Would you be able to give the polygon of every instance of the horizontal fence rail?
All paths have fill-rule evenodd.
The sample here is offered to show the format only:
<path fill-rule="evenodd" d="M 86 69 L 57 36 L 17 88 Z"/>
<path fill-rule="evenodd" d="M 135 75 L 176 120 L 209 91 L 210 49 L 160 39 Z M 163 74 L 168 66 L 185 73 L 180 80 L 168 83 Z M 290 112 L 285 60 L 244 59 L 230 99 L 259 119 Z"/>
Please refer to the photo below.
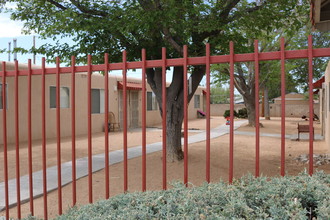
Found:
<path fill-rule="evenodd" d="M 72 144 L 71 148 L 72 170 L 72 206 L 77 205 L 77 185 L 76 180 L 78 171 L 76 167 L 76 120 L 80 120 L 77 116 L 76 101 L 75 97 L 76 91 L 76 73 L 87 72 L 87 116 L 87 131 L 88 141 L 87 145 L 88 157 L 88 202 L 93 203 L 93 163 L 92 159 L 93 153 L 92 138 L 92 103 L 91 99 L 92 81 L 92 71 L 104 71 L 104 89 L 105 93 L 104 100 L 104 124 L 108 124 L 109 100 L 109 85 L 108 80 L 110 70 L 122 70 L 123 90 L 123 119 L 123 192 L 128 192 L 128 151 L 127 140 L 128 136 L 127 117 L 127 70 L 132 69 L 142 69 L 142 76 L 142 128 L 142 154 L 141 187 L 142 191 L 147 191 L 146 134 L 146 73 L 148 68 L 162 68 L 162 163 L 162 188 L 167 190 L 167 184 L 166 113 L 167 109 L 166 102 L 166 68 L 176 66 L 183 66 L 184 110 L 184 118 L 183 123 L 184 133 L 183 142 L 184 156 L 183 183 L 187 185 L 189 180 L 188 175 L 188 109 L 188 67 L 196 65 L 206 65 L 206 143 L 205 150 L 206 154 L 205 175 L 205 181 L 210 182 L 211 159 L 210 143 L 211 145 L 210 124 L 210 68 L 211 64 L 228 63 L 230 67 L 230 111 L 229 142 L 229 160 L 228 181 L 232 184 L 234 173 L 234 64 L 240 62 L 255 62 L 255 99 L 259 100 L 259 61 L 278 60 L 281 65 L 281 135 L 281 148 L 280 175 L 285 176 L 285 77 L 286 73 L 285 66 L 285 61 L 291 59 L 308 59 L 309 96 L 313 97 L 313 58 L 320 57 L 330 57 L 330 48 L 312 48 L 312 37 L 308 37 L 308 49 L 296 50 L 285 50 L 284 37 L 280 43 L 280 51 L 268 52 L 260 52 L 258 48 L 259 42 L 255 41 L 253 53 L 241 54 L 235 54 L 234 42 L 229 42 L 230 55 L 210 55 L 210 45 L 206 44 L 206 56 L 198 57 L 188 57 L 188 46 L 183 47 L 183 58 L 166 59 L 166 49 L 162 48 L 162 60 L 146 60 L 147 52 L 143 49 L 141 53 L 141 61 L 127 62 L 126 50 L 122 55 L 122 63 L 109 63 L 108 54 L 104 54 L 104 64 L 92 64 L 92 55 L 87 56 L 87 65 L 77 66 L 73 56 L 70 67 L 62 67 L 59 58 L 56 59 L 56 67 L 49 68 L 45 66 L 46 60 L 42 58 L 42 66 L 38 69 L 32 69 L 30 59 L 27 70 L 20 70 L 16 60 L 14 70 L 9 72 L 6 68 L 6 62 L 2 62 L 2 70 L 0 74 L 2 78 L 2 108 L 3 149 L 4 189 L 5 211 L 6 219 L 10 218 L 9 207 L 8 152 L 7 133 L 6 86 L 8 77 L 15 77 L 15 100 L 14 104 L 15 114 L 15 125 L 16 183 L 17 217 L 21 219 L 22 213 L 21 205 L 20 164 L 19 113 L 19 76 L 27 76 L 27 98 L 28 108 L 26 114 L 28 121 L 28 126 L 26 130 L 28 138 L 28 164 L 30 213 L 34 216 L 34 189 L 32 147 L 33 142 L 31 130 L 34 122 L 31 117 L 32 111 L 31 92 L 33 88 L 32 77 L 40 75 L 42 87 L 40 97 L 41 102 L 42 132 L 42 165 L 44 218 L 48 220 L 47 175 L 47 147 L 46 126 L 47 122 L 46 107 L 46 89 L 47 75 L 56 74 L 56 112 L 57 174 L 58 215 L 62 214 L 62 174 L 61 139 L 61 100 L 60 91 L 62 74 L 71 74 L 71 136 Z M 104 198 L 108 199 L 110 195 L 109 145 L 110 141 L 108 130 L 105 126 L 104 138 L 105 176 L 105 189 Z M 255 161 L 255 177 L 260 176 L 260 128 L 256 125 L 255 136 L 255 146 L 256 150 Z M 309 138 L 309 174 L 313 175 L 313 120 L 309 120 L 310 133 Z M 309 117 L 313 119 L 313 99 L 309 100 Z M 259 124 L 259 103 L 256 101 L 256 124 Z"/>

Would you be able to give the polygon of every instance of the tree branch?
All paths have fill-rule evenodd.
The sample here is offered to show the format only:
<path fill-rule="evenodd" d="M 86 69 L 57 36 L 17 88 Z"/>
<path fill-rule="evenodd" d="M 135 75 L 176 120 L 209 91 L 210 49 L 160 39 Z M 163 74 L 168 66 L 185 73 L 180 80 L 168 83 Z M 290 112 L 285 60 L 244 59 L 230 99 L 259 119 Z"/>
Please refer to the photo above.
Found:
<path fill-rule="evenodd" d="M 62 10 L 66 10 L 68 8 L 59 3 L 53 0 L 45 0 L 48 2 L 60 9 Z"/>
<path fill-rule="evenodd" d="M 219 17 L 223 19 L 224 19 L 228 18 L 230 11 L 241 1 L 239 0 L 229 0 L 228 2 L 227 0 L 227 4 L 224 7 L 224 8 L 220 14 Z"/>
<path fill-rule="evenodd" d="M 188 103 L 189 103 L 195 93 L 196 89 L 198 88 L 199 84 L 203 77 L 205 73 L 206 67 L 207 66 L 195 66 L 190 77 L 191 79 L 192 77 L 192 93 L 188 94 Z"/>
<path fill-rule="evenodd" d="M 164 34 L 164 38 L 180 55 L 183 55 L 183 48 L 175 41 L 170 32 L 168 28 L 169 27 L 163 27 L 163 29 L 162 33 Z"/>
<path fill-rule="evenodd" d="M 97 10 L 88 8 L 85 6 L 79 3 L 81 2 L 74 0 L 70 0 L 73 5 L 79 10 L 83 13 L 102 17 L 107 17 L 108 15 L 109 14 L 102 11 Z"/>
<path fill-rule="evenodd" d="M 173 96 L 174 97 L 168 96 L 169 99 L 176 99 L 178 98 L 181 91 L 183 87 L 183 67 L 181 66 L 178 66 L 174 67 L 173 75 L 173 79 L 176 79 L 172 81 L 168 89 L 170 90 L 168 91 L 172 92 Z"/>
<path fill-rule="evenodd" d="M 250 8 L 245 9 L 242 13 L 236 13 L 232 16 L 228 17 L 228 23 L 230 22 L 238 19 L 238 17 L 243 16 L 241 15 L 245 13 L 250 14 L 263 8 L 267 3 L 267 1 L 266 1 L 264 2 L 260 5 Z"/>

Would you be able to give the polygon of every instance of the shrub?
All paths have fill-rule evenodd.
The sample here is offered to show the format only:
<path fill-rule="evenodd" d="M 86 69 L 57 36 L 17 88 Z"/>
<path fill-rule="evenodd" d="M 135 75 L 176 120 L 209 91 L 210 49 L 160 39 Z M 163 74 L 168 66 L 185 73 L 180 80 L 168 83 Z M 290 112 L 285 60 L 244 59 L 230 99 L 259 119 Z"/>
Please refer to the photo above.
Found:
<path fill-rule="evenodd" d="M 224 117 L 225 118 L 230 117 L 230 110 L 226 110 L 223 115 Z M 234 110 L 234 117 L 238 117 L 238 113 Z"/>
<path fill-rule="evenodd" d="M 248 116 L 247 112 L 247 108 L 241 108 L 243 109 L 239 109 L 238 112 L 238 117 L 241 118 L 247 118 Z"/>
<path fill-rule="evenodd" d="M 330 194 L 330 175 L 319 172 L 312 177 L 305 173 L 295 176 L 268 178 L 264 177 L 254 178 L 251 174 L 235 181 L 231 185 L 222 181 L 216 184 L 205 184 L 199 187 L 186 188 L 184 185 L 178 183 L 174 184 L 173 188 L 167 191 L 141 192 L 118 195 L 107 200 L 84 206 L 70 209 L 67 214 L 58 217 L 57 219 L 207 219 L 263 219 L 267 218 L 274 219 L 306 219 L 309 217 L 316 217 L 320 219 L 330 219 L 330 203 L 328 198 Z"/>

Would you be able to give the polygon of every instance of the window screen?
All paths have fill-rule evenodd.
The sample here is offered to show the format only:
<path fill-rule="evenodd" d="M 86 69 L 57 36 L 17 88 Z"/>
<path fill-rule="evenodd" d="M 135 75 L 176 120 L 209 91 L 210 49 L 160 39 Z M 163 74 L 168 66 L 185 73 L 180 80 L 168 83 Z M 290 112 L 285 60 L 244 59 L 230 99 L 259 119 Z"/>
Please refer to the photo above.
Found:
<path fill-rule="evenodd" d="M 91 105 L 92 113 L 93 114 L 105 113 L 104 112 L 104 89 L 91 89 L 91 101 L 92 107 Z"/>
<path fill-rule="evenodd" d="M 147 92 L 147 110 L 149 111 L 158 110 L 158 105 L 155 94 L 152 92 Z"/>
<path fill-rule="evenodd" d="M 2 88 L 2 84 L 0 84 L 0 109 L 3 109 L 3 97 Z M 6 107 L 7 105 L 6 109 L 8 109 L 7 102 L 8 104 L 7 100 L 8 94 L 7 96 L 8 92 L 8 88 L 6 85 Z"/>
<path fill-rule="evenodd" d="M 70 99 L 69 88 L 67 87 L 60 87 L 60 107 L 63 108 L 67 108 L 71 107 L 69 105 Z M 50 86 L 50 108 L 56 108 L 56 86 Z"/>
<path fill-rule="evenodd" d="M 194 108 L 200 108 L 200 95 L 194 95 Z"/>

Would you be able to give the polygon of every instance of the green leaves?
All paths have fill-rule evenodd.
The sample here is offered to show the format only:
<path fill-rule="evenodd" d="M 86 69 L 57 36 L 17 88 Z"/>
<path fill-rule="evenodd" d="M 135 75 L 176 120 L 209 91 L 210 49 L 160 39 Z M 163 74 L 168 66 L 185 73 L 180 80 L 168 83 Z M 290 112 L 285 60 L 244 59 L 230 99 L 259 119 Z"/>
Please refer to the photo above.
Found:
<path fill-rule="evenodd" d="M 265 177 L 255 178 L 251 175 L 246 176 L 234 181 L 232 185 L 222 182 L 214 184 L 205 184 L 199 187 L 187 188 L 182 184 L 176 183 L 172 189 L 165 191 L 156 191 L 152 192 L 124 194 L 113 197 L 106 201 L 102 201 L 92 204 L 72 209 L 66 214 L 56 219 L 167 219 L 263 219 L 267 218 L 276 219 L 305 219 L 309 217 L 317 217 L 323 219 L 328 219 L 329 215 L 329 207 L 328 196 L 330 192 L 330 178 L 329 174 L 317 173 L 312 177 L 304 173 L 297 176 L 292 176 L 268 178 Z"/>
<path fill-rule="evenodd" d="M 148 59 L 160 59 L 161 47 L 167 47 L 168 57 L 182 57 L 181 49 L 184 44 L 189 45 L 189 56 L 205 55 L 205 42 L 211 43 L 212 53 L 228 53 L 228 44 L 231 39 L 238 45 L 235 52 L 246 52 L 249 47 L 246 40 L 268 36 L 273 30 L 290 24 L 289 30 L 295 30 L 303 21 L 295 15 L 305 13 L 307 17 L 306 5 L 297 4 L 297 0 L 291 0 L 257 1 L 261 3 L 244 0 L 236 1 L 215 1 L 165 0 L 155 1 L 151 0 L 139 1 L 107 1 L 103 0 L 95 1 L 82 0 L 78 2 L 62 0 L 55 1 L 35 0 L 9 0 L 17 3 L 17 8 L 12 11 L 12 19 L 24 21 L 24 33 L 35 32 L 43 38 L 53 38 L 55 42 L 59 39 L 65 37 L 71 37 L 77 44 L 71 45 L 42 46 L 42 51 L 50 58 L 60 53 L 63 60 L 69 59 L 72 54 L 82 55 L 91 54 L 97 56 L 96 60 L 102 60 L 103 52 L 111 53 L 110 59 L 115 62 L 120 60 L 120 52 L 125 48 L 128 52 L 128 60 L 135 60 L 140 59 L 142 48 L 146 48 Z"/>

